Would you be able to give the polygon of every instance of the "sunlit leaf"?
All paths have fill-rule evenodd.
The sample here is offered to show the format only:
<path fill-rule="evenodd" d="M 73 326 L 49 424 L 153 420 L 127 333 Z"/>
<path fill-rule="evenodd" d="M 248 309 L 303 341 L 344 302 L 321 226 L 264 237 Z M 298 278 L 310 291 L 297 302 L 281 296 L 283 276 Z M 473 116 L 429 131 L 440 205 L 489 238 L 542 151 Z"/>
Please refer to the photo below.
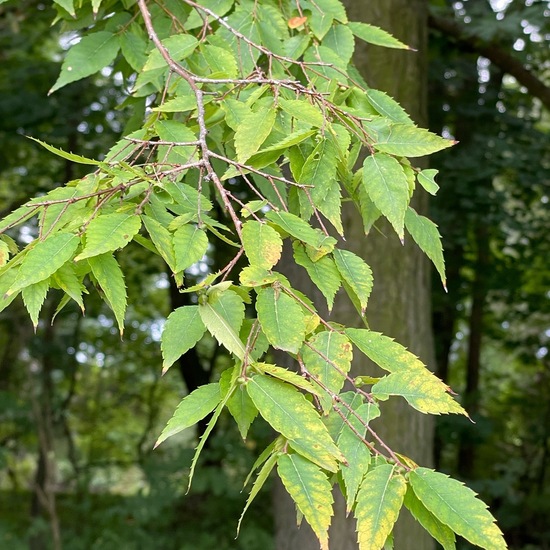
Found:
<path fill-rule="evenodd" d="M 270 226 L 251 219 L 245 223 L 242 228 L 242 236 L 245 252 L 252 266 L 255 265 L 268 270 L 272 268 L 280 259 L 282 251 L 282 240 L 278 232 Z"/>

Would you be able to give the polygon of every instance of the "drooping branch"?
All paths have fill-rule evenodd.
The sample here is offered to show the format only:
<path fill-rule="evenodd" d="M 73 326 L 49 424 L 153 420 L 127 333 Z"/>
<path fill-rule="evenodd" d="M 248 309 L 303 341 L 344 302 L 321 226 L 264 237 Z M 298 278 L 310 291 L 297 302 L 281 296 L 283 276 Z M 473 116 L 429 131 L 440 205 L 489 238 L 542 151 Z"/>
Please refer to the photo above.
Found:
<path fill-rule="evenodd" d="M 538 99 L 550 110 L 550 86 L 547 85 L 525 66 L 521 61 L 504 49 L 497 43 L 484 40 L 478 36 L 469 33 L 467 29 L 455 21 L 444 17 L 436 16 L 432 14 L 429 18 L 429 24 L 431 28 L 439 31 L 451 38 L 463 49 L 478 53 L 488 59 L 506 73 L 514 77 L 520 84 L 526 88 L 531 95 Z"/>

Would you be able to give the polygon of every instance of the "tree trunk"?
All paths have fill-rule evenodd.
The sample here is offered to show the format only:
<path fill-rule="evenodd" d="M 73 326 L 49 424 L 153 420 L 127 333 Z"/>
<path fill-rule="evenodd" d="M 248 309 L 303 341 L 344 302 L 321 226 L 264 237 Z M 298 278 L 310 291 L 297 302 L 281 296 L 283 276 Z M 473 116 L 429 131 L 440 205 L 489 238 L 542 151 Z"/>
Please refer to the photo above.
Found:
<path fill-rule="evenodd" d="M 433 340 L 431 331 L 430 296 L 430 268 L 428 262 L 409 238 L 404 247 L 388 224 L 382 223 L 365 238 L 361 221 L 355 210 L 347 208 L 343 214 L 347 242 L 345 246 L 363 257 L 373 270 L 375 284 L 367 311 L 369 327 L 394 338 L 422 358 L 430 367 L 434 366 Z M 350 20 L 359 20 L 380 26 L 417 50 L 413 52 L 390 50 L 357 43 L 355 58 L 356 65 L 371 87 L 385 91 L 401 103 L 419 125 L 426 126 L 426 66 L 427 8 L 425 0 L 371 0 L 368 4 L 346 0 Z M 395 398 L 383 404 L 383 425 L 372 424 L 382 438 L 397 451 L 409 456 L 418 463 L 427 466 L 431 464 L 433 427 L 431 418 L 412 410 L 404 401 Z M 317 550 L 319 545 L 308 527 L 304 525 L 297 530 L 294 508 L 278 482 L 275 493 L 276 550 Z M 395 548 L 402 550 L 427 550 L 433 548 L 433 541 L 408 513 L 403 512 L 395 529 Z M 341 499 L 337 499 L 330 534 L 330 550 L 355 550 L 357 546 L 354 522 L 345 516 Z M 360 321 L 351 303 L 346 299 L 339 297 L 330 319 L 360 326 Z M 365 374 L 371 367 L 365 358 L 356 353 L 352 375 Z M 426 198 L 416 196 L 414 207 L 418 210 L 425 210 Z M 300 284 L 291 276 L 294 283 L 315 297 L 311 283 Z"/>

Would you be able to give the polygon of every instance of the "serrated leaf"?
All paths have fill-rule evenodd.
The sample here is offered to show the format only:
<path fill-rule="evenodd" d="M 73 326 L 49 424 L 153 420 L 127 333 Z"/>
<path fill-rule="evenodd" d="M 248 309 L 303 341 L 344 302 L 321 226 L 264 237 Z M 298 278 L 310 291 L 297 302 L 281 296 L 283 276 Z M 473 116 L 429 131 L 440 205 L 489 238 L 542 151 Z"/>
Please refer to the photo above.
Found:
<path fill-rule="evenodd" d="M 161 338 L 161 347 L 163 359 L 163 366 L 162 373 L 164 374 L 182 355 L 195 346 L 202 337 L 206 329 L 198 310 L 198 306 L 191 305 L 178 308 L 169 315 L 164 326 Z"/>
<path fill-rule="evenodd" d="M 0 267 L 3 267 L 8 261 L 10 252 L 8 244 L 2 240 L 0 240 Z"/>
<path fill-rule="evenodd" d="M 177 273 L 175 255 L 172 235 L 165 227 L 152 217 L 143 215 L 142 220 L 156 249 L 160 255 L 165 261 L 173 273 Z"/>
<path fill-rule="evenodd" d="M 284 112 L 289 114 L 292 117 L 318 128 L 322 127 L 327 123 L 320 108 L 313 105 L 305 98 L 300 100 L 296 99 L 289 100 L 289 99 L 280 98 L 278 102 Z"/>
<path fill-rule="evenodd" d="M 207 212 L 213 209 L 212 203 L 203 194 L 198 192 L 195 188 L 182 182 L 174 182 L 166 185 L 166 190 L 178 205 L 184 206 L 190 213 L 195 213 L 199 211 Z"/>
<path fill-rule="evenodd" d="M 379 132 L 378 139 L 374 146 L 378 150 L 393 155 L 408 157 L 418 157 L 434 153 L 454 145 L 454 141 L 443 138 L 426 130 L 410 124 L 393 124 L 387 131 Z"/>
<path fill-rule="evenodd" d="M 271 133 L 276 117 L 276 110 L 272 105 L 260 108 L 257 112 L 250 113 L 245 116 L 237 128 L 235 135 L 235 147 L 237 155 L 237 160 L 242 163 L 246 162 L 253 154 L 257 152 L 262 144 Z"/>
<path fill-rule="evenodd" d="M 410 124 L 414 124 L 410 117 L 400 104 L 384 92 L 374 89 L 370 89 L 365 91 L 367 97 L 369 102 L 379 114 L 397 123 Z"/>
<path fill-rule="evenodd" d="M 238 385 L 227 403 L 227 406 L 230 413 L 235 420 L 242 438 L 246 439 L 249 428 L 256 417 L 258 413 L 258 411 L 243 385 Z"/>
<path fill-rule="evenodd" d="M 82 292 L 87 292 L 85 287 L 77 276 L 73 265 L 69 263 L 65 263 L 61 268 L 56 271 L 52 277 L 52 282 L 56 285 L 79 305 L 83 313 L 84 311 L 84 305 L 82 297 Z"/>
<path fill-rule="evenodd" d="M 221 396 L 219 383 L 211 383 L 199 387 L 183 399 L 177 407 L 172 417 L 168 422 L 155 444 L 155 448 L 168 438 L 192 426 L 204 418 L 215 409 L 221 400 Z"/>
<path fill-rule="evenodd" d="M 397 372 L 384 377 L 372 387 L 372 394 L 382 400 L 391 395 L 404 397 L 410 405 L 421 412 L 435 415 L 452 413 L 468 415 L 461 406 L 448 392 L 445 384 L 426 369 L 403 372 Z"/>
<path fill-rule="evenodd" d="M 323 40 L 323 46 L 327 47 L 334 51 L 339 57 L 343 63 L 348 64 L 351 60 L 354 51 L 355 45 L 354 37 L 353 33 L 347 25 L 333 25 L 327 33 Z"/>
<path fill-rule="evenodd" d="M 270 375 L 303 390 L 307 391 L 307 392 L 320 397 L 322 395 L 321 391 L 305 378 L 294 372 L 286 368 L 280 367 L 272 364 L 255 362 L 250 365 L 260 372 Z"/>
<path fill-rule="evenodd" d="M 101 162 L 79 155 L 62 150 L 38 139 L 33 137 L 29 136 L 29 140 L 30 139 L 38 143 L 43 147 L 49 151 L 60 157 L 75 163 L 96 166 L 101 164 Z"/>
<path fill-rule="evenodd" d="M 362 313 L 365 311 L 373 285 L 373 278 L 371 269 L 360 257 L 349 251 L 340 249 L 335 249 L 333 253 L 335 264 L 342 278 L 350 287 L 356 296 L 360 304 Z"/>
<path fill-rule="evenodd" d="M 444 550 L 455 550 L 455 534 L 451 529 L 436 518 L 422 503 L 415 494 L 413 489 L 409 486 L 405 495 L 404 504 L 406 508 L 410 511 L 413 516 L 428 532 L 431 536 L 441 544 Z"/>
<path fill-rule="evenodd" d="M 258 473 L 257 477 L 252 487 L 244 508 L 238 523 L 237 530 L 237 535 L 238 535 L 242 521 L 246 512 L 250 505 L 261 489 L 267 480 L 277 461 L 278 453 L 272 453 L 266 460 Z"/>
<path fill-rule="evenodd" d="M 338 410 L 337 412 L 333 407 L 333 410 L 329 412 L 328 416 L 324 416 L 322 419 L 330 434 L 333 440 L 337 441 L 351 414 L 350 408 L 356 410 L 364 401 L 363 397 L 354 391 L 347 391 L 339 395 L 339 401 L 336 406 Z"/>
<path fill-rule="evenodd" d="M 432 261 L 440 276 L 444 288 L 446 288 L 445 263 L 443 253 L 441 237 L 436 225 L 426 217 L 417 214 L 415 210 L 409 207 L 405 216 L 405 227 L 419 247 L 428 257 Z"/>
<path fill-rule="evenodd" d="M 234 4 L 234 0 L 201 0 L 200 6 L 207 8 L 220 17 L 224 16 L 231 8 Z M 199 8 L 191 12 L 188 18 L 185 22 L 184 29 L 190 30 L 204 25 L 204 13 Z"/>
<path fill-rule="evenodd" d="M 78 43 L 71 47 L 62 64 L 60 75 L 53 87 L 49 90 L 48 95 L 68 84 L 91 75 L 99 71 L 113 62 L 120 48 L 118 38 L 115 34 L 105 31 L 100 31 L 83 37 Z"/>
<path fill-rule="evenodd" d="M 270 226 L 254 220 L 249 220 L 242 227 L 242 239 L 245 253 L 250 262 L 251 266 L 258 266 L 269 271 L 279 260 L 282 253 L 282 240 L 278 232 Z"/>
<path fill-rule="evenodd" d="M 396 159 L 383 153 L 377 153 L 367 157 L 364 161 L 362 175 L 362 185 L 377 208 L 390 222 L 401 240 L 404 236 L 404 218 L 410 200 L 408 182 L 402 166 Z"/>
<path fill-rule="evenodd" d="M 237 62 L 232 52 L 220 47 L 208 44 L 203 44 L 201 48 L 200 52 L 212 72 L 209 76 L 209 78 L 236 78 L 238 74 L 238 67 Z"/>
<path fill-rule="evenodd" d="M 272 346 L 277 349 L 281 349 L 296 354 L 300 348 L 305 337 L 305 318 L 300 306 L 295 300 L 278 289 L 270 288 L 265 288 L 258 291 L 256 306 L 259 321 L 263 331 Z"/>
<path fill-rule="evenodd" d="M 369 402 L 370 403 L 363 403 L 355 409 L 356 416 L 350 413 L 347 419 L 349 425 L 345 423 L 338 438 L 337 445 L 347 459 L 347 467 L 341 469 L 342 477 L 346 490 L 346 506 L 348 513 L 352 510 L 362 481 L 371 463 L 371 454 L 369 449 L 365 443 L 356 434 L 360 434 L 364 439 L 367 429 L 365 425 L 369 423 L 380 415 L 380 411 L 377 405 Z"/>
<path fill-rule="evenodd" d="M 387 32 L 375 26 L 366 23 L 358 22 L 351 22 L 347 24 L 349 28 L 355 36 L 368 43 L 389 48 L 404 49 L 409 49 L 411 48 L 397 39 Z"/>
<path fill-rule="evenodd" d="M 312 404 L 305 399 L 304 395 L 295 388 L 286 383 L 266 375 L 256 375 L 251 378 L 245 387 L 261 415 L 272 427 L 300 449 L 301 454 L 327 471 L 337 472 L 337 461 L 344 461 L 343 457 L 335 445 Z"/>
<path fill-rule="evenodd" d="M 263 285 L 271 284 L 279 279 L 279 275 L 275 273 L 272 273 L 263 268 L 254 265 L 252 266 L 248 266 L 242 269 L 239 275 L 240 284 L 247 287 L 265 286 Z"/>
<path fill-rule="evenodd" d="M 393 465 L 386 464 L 377 467 L 368 472 L 364 479 L 358 494 L 355 515 L 357 519 L 357 526 L 359 550 L 379 550 L 383 548 L 386 540 L 392 531 L 402 505 L 407 487 L 405 479 L 400 475 L 395 475 Z"/>
<path fill-rule="evenodd" d="M 434 178 L 438 174 L 438 170 L 434 169 L 425 169 L 417 174 L 417 179 L 420 184 L 429 194 L 435 195 L 439 189 L 439 187 Z"/>
<path fill-rule="evenodd" d="M 426 508 L 439 520 L 468 541 L 487 550 L 506 550 L 507 545 L 494 519 L 483 502 L 477 498 L 476 494 L 462 483 L 443 474 L 426 468 L 418 468 L 410 473 L 410 482 L 415 494 Z"/>
<path fill-rule="evenodd" d="M 333 259 L 327 256 L 321 258 L 315 262 L 310 259 L 302 245 L 296 242 L 293 243 L 294 253 L 294 258 L 297 264 L 305 268 L 311 280 L 319 289 L 326 299 L 329 311 L 331 311 L 333 306 L 335 296 L 341 285 L 341 277 L 339 272 Z"/>
<path fill-rule="evenodd" d="M 16 266 L 3 273 L 0 277 L 0 312 L 10 305 L 13 301 L 18 295 L 20 291 L 17 291 L 8 296 L 7 293 L 8 290 L 13 284 L 17 279 L 19 269 Z"/>
<path fill-rule="evenodd" d="M 127 297 L 123 274 L 117 261 L 110 253 L 99 255 L 87 259 L 93 274 L 102 290 L 103 291 L 105 300 L 114 313 L 119 329 L 120 334 L 123 335 L 124 325 L 124 319 L 127 303 Z"/>
<path fill-rule="evenodd" d="M 74 0 L 54 0 L 54 3 L 60 6 L 72 16 L 75 17 Z"/>
<path fill-rule="evenodd" d="M 335 181 L 336 177 L 337 163 L 336 164 L 337 150 L 331 137 L 327 137 L 319 142 L 304 163 L 299 179 L 299 183 L 305 184 L 314 186 L 310 190 L 311 198 L 316 205 L 324 200 L 332 183 Z"/>
<path fill-rule="evenodd" d="M 22 299 L 31 319 L 35 332 L 38 325 L 39 314 L 41 310 L 50 286 L 48 278 L 37 283 L 35 283 L 24 288 L 22 292 Z"/>
<path fill-rule="evenodd" d="M 335 394 L 339 394 L 346 380 L 346 376 L 351 368 L 352 352 L 352 345 L 345 335 L 332 331 L 324 331 L 315 335 L 302 347 L 302 359 L 309 373 L 313 375 L 322 384 L 321 388 L 326 387 Z M 327 414 L 332 408 L 333 398 L 323 390 L 320 400 L 323 411 Z"/>
<path fill-rule="evenodd" d="M 142 68 L 147 60 L 147 56 L 146 52 L 147 48 L 147 44 L 144 39 L 131 31 L 127 31 L 119 35 L 121 50 L 123 56 L 134 71 L 141 72 Z"/>
<path fill-rule="evenodd" d="M 181 122 L 174 120 L 160 120 L 155 125 L 155 130 L 162 141 L 173 143 L 189 143 L 196 142 L 197 138 L 193 131 Z M 159 162 L 165 162 L 175 164 L 185 164 L 189 162 L 197 148 L 197 145 L 163 145 L 158 148 L 158 156 Z"/>
<path fill-rule="evenodd" d="M 297 507 L 313 530 L 320 542 L 321 550 L 328 550 L 328 531 L 333 513 L 333 500 L 331 483 L 318 466 L 297 454 L 282 454 L 277 461 L 277 470 L 283 484 Z"/>
<path fill-rule="evenodd" d="M 205 231 L 194 225 L 186 224 L 179 228 L 173 235 L 173 245 L 176 263 L 176 272 L 182 271 L 201 260 L 206 253 L 208 246 L 208 239 Z"/>
<path fill-rule="evenodd" d="M 134 214 L 113 213 L 113 214 L 100 215 L 92 220 L 86 230 L 86 234 L 85 245 L 81 253 L 75 257 L 75 261 L 78 261 L 122 248 L 126 246 L 138 232 L 141 226 L 141 220 L 139 216 Z"/>
<path fill-rule="evenodd" d="M 205 304 L 199 304 L 199 312 L 202 320 L 209 332 L 216 338 L 219 343 L 223 345 L 238 358 L 243 360 L 245 355 L 245 346 L 238 336 L 244 317 L 244 304 L 241 297 L 230 289 L 225 291 L 211 294 Z"/>
<path fill-rule="evenodd" d="M 7 292 L 8 296 L 26 287 L 39 282 L 48 278 L 64 264 L 71 259 L 78 246 L 80 239 L 76 235 L 68 233 L 57 233 L 42 241 L 37 242 L 27 253 L 22 262 L 17 277 L 12 286 Z"/>
<path fill-rule="evenodd" d="M 198 45 L 197 39 L 193 36 L 189 34 L 175 34 L 161 41 L 162 43 L 167 50 L 172 60 L 177 62 L 182 60 L 191 55 Z M 142 70 L 143 72 L 161 68 L 167 65 L 166 61 L 162 56 L 159 50 L 155 48 L 149 55 L 147 60 Z"/>

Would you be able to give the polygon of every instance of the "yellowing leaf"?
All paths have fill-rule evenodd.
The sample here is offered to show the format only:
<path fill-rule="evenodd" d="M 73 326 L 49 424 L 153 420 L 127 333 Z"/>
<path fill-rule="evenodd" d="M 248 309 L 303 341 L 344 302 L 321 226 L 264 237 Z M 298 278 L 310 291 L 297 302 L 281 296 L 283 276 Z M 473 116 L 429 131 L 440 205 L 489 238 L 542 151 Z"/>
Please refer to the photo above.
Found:
<path fill-rule="evenodd" d="M 251 219 L 242 226 L 242 236 L 245 252 L 250 262 L 251 266 L 257 266 L 269 270 L 279 261 L 282 251 L 282 240 L 278 232 L 270 226 Z"/>
<path fill-rule="evenodd" d="M 87 35 L 82 38 L 78 43 L 71 47 L 64 60 L 61 68 L 61 72 L 54 86 L 50 89 L 49 94 L 70 83 L 81 79 L 91 75 L 99 71 L 113 62 L 119 50 L 119 43 L 118 38 L 115 34 L 105 31 L 101 31 Z"/>
<path fill-rule="evenodd" d="M 305 318 L 300 306 L 295 300 L 278 289 L 271 288 L 259 289 L 256 305 L 258 319 L 267 338 L 273 347 L 293 353 L 297 353 L 305 337 Z"/>
<path fill-rule="evenodd" d="M 487 550 L 505 550 L 507 545 L 494 519 L 483 502 L 477 498 L 474 492 L 462 483 L 443 474 L 426 468 L 418 468 L 410 473 L 410 483 L 417 497 L 422 503 L 437 519 L 470 542 Z"/>
<path fill-rule="evenodd" d="M 223 345 L 239 359 L 244 359 L 245 353 L 245 346 L 238 336 L 244 317 L 244 304 L 241 297 L 230 289 L 223 292 L 214 293 L 209 296 L 207 302 L 203 304 L 199 304 L 199 313 L 204 324 L 210 333 Z"/>
<path fill-rule="evenodd" d="M 359 550 L 378 550 L 382 549 L 395 524 L 402 505 L 406 490 L 406 480 L 401 476 L 394 473 L 395 467 L 388 464 L 378 466 L 369 472 L 364 479 L 358 494 L 355 515 L 357 519 L 357 527 Z"/>
<path fill-rule="evenodd" d="M 199 314 L 198 307 L 190 305 L 178 308 L 171 313 L 167 319 L 162 333 L 161 342 L 161 347 L 163 359 L 163 374 L 169 369 L 171 365 L 190 349 L 195 346 L 205 332 L 206 328 Z"/>
<path fill-rule="evenodd" d="M 85 246 L 80 254 L 75 257 L 75 261 L 77 261 L 125 247 L 138 232 L 141 226 L 141 220 L 139 216 L 134 214 L 112 213 L 113 214 L 100 215 L 91 221 L 86 230 Z"/>
<path fill-rule="evenodd" d="M 351 366 L 352 354 L 352 345 L 346 336 L 336 332 L 324 331 L 317 334 L 302 347 L 302 358 L 309 373 L 319 380 L 322 396 L 320 400 L 323 409 L 326 414 L 332 409 L 333 399 L 323 388 L 324 387 L 338 395 L 343 386 Z"/>
<path fill-rule="evenodd" d="M 320 542 L 322 550 L 329 550 L 328 530 L 333 512 L 332 507 L 333 501 L 331 484 L 326 476 L 318 466 L 297 454 L 282 454 L 277 461 L 277 470 L 283 484 L 297 507 L 313 530 Z"/>
<path fill-rule="evenodd" d="M 362 313 L 365 311 L 373 285 L 373 278 L 371 269 L 360 257 L 349 251 L 340 249 L 335 249 L 333 253 L 336 266 L 342 278 L 349 286 L 359 301 Z"/>
<path fill-rule="evenodd" d="M 245 387 L 261 415 L 274 429 L 294 444 L 301 454 L 324 469 L 334 472 L 338 471 L 337 461 L 344 461 L 343 457 L 333 441 L 312 404 L 305 399 L 304 395 L 291 385 L 266 375 L 256 375 L 251 378 Z"/>
<path fill-rule="evenodd" d="M 262 373 L 272 376 L 310 393 L 320 397 L 322 394 L 321 390 L 320 390 L 305 378 L 294 372 L 286 368 L 281 367 L 272 364 L 255 362 L 251 364 L 252 367 Z"/>
<path fill-rule="evenodd" d="M 201 386 L 185 397 L 182 400 L 176 409 L 172 417 L 168 422 L 155 444 L 155 448 L 168 438 L 195 424 L 206 416 L 215 409 L 221 399 L 220 388 L 218 383 L 213 383 Z"/>

